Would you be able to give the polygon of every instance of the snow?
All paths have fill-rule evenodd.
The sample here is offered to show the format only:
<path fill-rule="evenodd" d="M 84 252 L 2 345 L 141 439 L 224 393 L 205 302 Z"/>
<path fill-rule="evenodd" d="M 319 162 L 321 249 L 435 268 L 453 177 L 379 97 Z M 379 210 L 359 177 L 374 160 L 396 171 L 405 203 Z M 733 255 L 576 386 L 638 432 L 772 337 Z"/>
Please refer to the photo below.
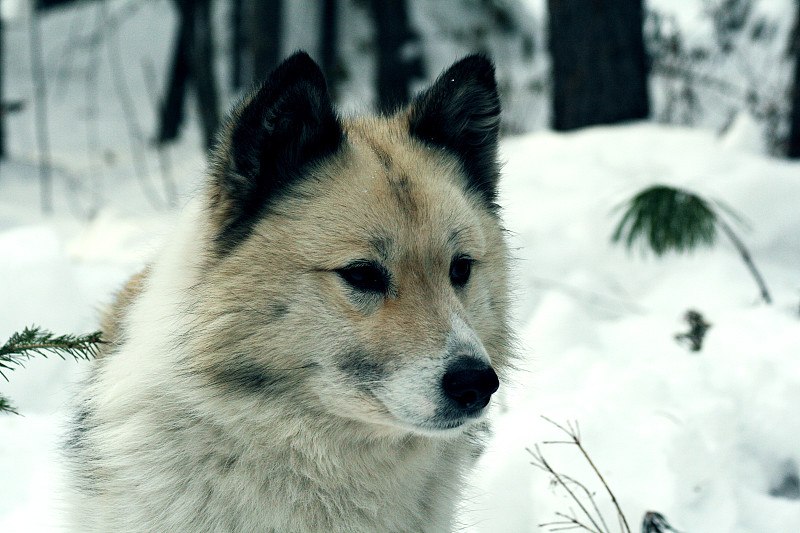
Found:
<path fill-rule="evenodd" d="M 472 501 L 482 510 L 465 514 L 473 532 L 530 531 L 573 507 L 550 485 L 548 475 L 534 468 L 525 449 L 546 440 L 564 440 L 564 436 L 540 415 L 562 423 L 579 421 L 584 444 L 635 526 L 647 510 L 662 512 L 679 531 L 794 532 L 800 523 L 800 499 L 771 496 L 789 474 L 797 477 L 800 460 L 800 365 L 800 322 L 797 271 L 799 215 L 791 206 L 800 196 L 799 166 L 733 151 L 708 133 L 643 124 L 619 128 L 598 128 L 567 135 L 540 133 L 504 142 L 506 218 L 517 247 L 522 368 L 514 387 L 505 392 L 492 443 L 473 482 L 479 492 Z M 776 300 L 771 307 L 758 302 L 757 287 L 729 242 L 688 257 L 654 258 L 611 248 L 608 239 L 619 216 L 610 209 L 633 191 L 659 182 L 690 188 L 718 199 L 746 216 L 754 228 L 743 235 Z M 687 309 L 699 309 L 712 325 L 701 353 L 693 355 L 674 341 L 673 334 L 689 329 L 680 319 Z M 576 449 L 545 445 L 542 449 L 558 470 L 602 491 Z"/>
<path fill-rule="evenodd" d="M 707 132 L 645 124 L 592 129 L 572 134 L 538 133 L 503 141 L 505 217 L 515 252 L 516 291 L 520 360 L 514 384 L 503 392 L 495 417 L 495 434 L 472 482 L 473 490 L 462 516 L 466 532 L 537 532 L 537 526 L 569 508 L 563 496 L 551 487 L 548 476 L 532 466 L 526 449 L 560 435 L 541 415 L 559 422 L 579 421 L 585 445 L 634 524 L 648 510 L 660 511 L 681 531 L 755 532 L 795 532 L 800 521 L 800 500 L 769 495 L 800 463 L 800 328 L 798 284 L 800 165 L 734 151 Z M 97 328 L 97 310 L 126 277 L 144 263 L 156 236 L 168 230 L 170 217 L 151 213 L 123 216 L 112 206 L 85 224 L 61 215 L 14 223 L 6 219 L 0 234 L 0 247 L 6 251 L 0 261 L 0 332 L 4 336 L 34 321 L 56 331 L 84 332 Z M 40 359 L 13 373 L 3 388 L 26 416 L 0 418 L 0 472 L 0 531 L 50 531 L 56 515 L 60 458 L 57 449 L 70 390 L 81 373 L 79 363 Z M 683 186 L 711 195 L 746 216 L 753 228 L 742 233 L 776 300 L 771 307 L 758 302 L 757 287 L 729 242 L 688 257 L 667 257 L 661 260 L 611 247 L 608 239 L 618 215 L 612 208 L 632 192 L 657 181 Z M 675 342 L 672 335 L 686 329 L 681 316 L 690 308 L 700 310 L 713 325 L 701 353 L 692 354 Z M 33 212 L 37 207 L 36 186 L 21 187 L 2 167 L 0 211 L 25 205 Z M 563 471 L 591 485 L 595 482 L 575 450 L 545 445 L 544 452 Z"/>
<path fill-rule="evenodd" d="M 528 533 L 575 506 L 534 466 L 526 449 L 538 445 L 556 468 L 590 486 L 611 526 L 617 523 L 603 490 L 575 447 L 542 443 L 565 438 L 543 415 L 561 424 L 577 420 L 584 445 L 615 494 L 635 531 L 645 511 L 659 511 L 680 531 L 691 533 L 796 533 L 800 525 L 800 495 L 780 486 L 800 472 L 800 209 L 800 164 L 764 157 L 750 116 L 742 115 L 721 138 L 708 131 L 644 123 L 561 134 L 542 132 L 504 139 L 502 203 L 515 257 L 515 320 L 519 345 L 519 369 L 494 403 L 494 435 L 472 478 L 460 518 L 463 532 Z M 126 132 L 107 59 L 99 61 L 99 146 L 87 150 L 84 70 L 90 67 L 91 50 L 80 48 L 70 59 L 62 54 L 77 21 L 94 21 L 94 3 L 46 19 L 46 52 L 53 110 L 55 209 L 52 215 L 41 215 L 31 104 L 8 118 L 10 160 L 0 163 L 0 340 L 34 322 L 57 333 L 85 333 L 98 328 L 100 310 L 129 275 L 141 268 L 173 225 L 175 211 L 149 204 L 133 169 Z M 52 358 L 35 360 L 0 381 L 0 391 L 12 399 L 23 416 L 0 416 L 0 530 L 4 533 L 49 533 L 58 531 L 62 458 L 59 448 L 69 414 L 68 403 L 86 365 Z M 733 246 L 722 235 L 716 248 L 656 259 L 639 249 L 628 252 L 608 242 L 620 213 L 614 208 L 643 187 L 659 183 L 687 188 L 732 208 L 748 222 L 750 230 L 733 223 L 768 283 L 775 303 L 761 304 L 757 288 Z M 151 58 L 157 74 L 165 70 L 169 37 L 174 18 L 167 2 L 129 2 L 109 1 L 110 16 L 136 5 L 146 25 L 121 24 L 119 41 Z M 7 99 L 29 99 L 31 91 L 24 2 L 1 3 L 7 26 Z M 189 123 L 180 142 L 168 150 L 172 173 L 184 200 L 197 188 L 204 164 L 191 101 Z M 143 131 L 153 131 L 154 116 L 138 58 L 125 64 Z M 695 308 L 712 324 L 701 352 L 691 353 L 673 339 L 688 328 L 682 316 Z M 159 192 L 162 178 L 154 149 L 147 147 L 147 179 Z M 698 3 L 680 2 L 677 16 L 698 25 Z M 783 1 L 773 0 L 759 8 L 772 13 Z M 58 77 L 61 71 L 75 73 L 71 82 Z M 541 17 L 541 1 L 530 8 Z M 83 177 L 102 176 L 90 185 Z"/>

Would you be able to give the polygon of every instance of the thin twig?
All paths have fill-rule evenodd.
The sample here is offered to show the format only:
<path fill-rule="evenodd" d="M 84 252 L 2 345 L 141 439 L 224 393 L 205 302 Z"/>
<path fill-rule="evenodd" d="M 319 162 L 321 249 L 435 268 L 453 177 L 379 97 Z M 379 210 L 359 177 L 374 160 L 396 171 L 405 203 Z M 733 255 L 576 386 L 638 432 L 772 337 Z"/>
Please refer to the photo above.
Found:
<path fill-rule="evenodd" d="M 104 175 L 101 164 L 92 164 L 92 151 L 97 158 L 101 157 L 99 122 L 100 109 L 98 105 L 99 95 L 98 73 L 101 63 L 101 53 L 100 46 L 98 45 L 92 48 L 85 76 L 86 90 L 87 121 L 86 125 L 87 143 L 87 149 L 89 153 L 90 171 L 92 178 L 93 186 L 91 215 L 95 214 L 103 200 L 103 189 Z M 101 7 L 98 3 L 95 7 L 95 23 L 96 31 L 101 32 L 104 19 Z"/>
<path fill-rule="evenodd" d="M 40 17 L 35 13 L 30 16 L 29 30 L 31 67 L 34 84 L 34 104 L 36 140 L 39 148 L 39 168 L 41 193 L 41 208 L 44 213 L 51 213 L 53 209 L 52 200 L 52 159 L 50 147 L 49 128 L 47 109 L 47 95 L 40 23 Z"/>
<path fill-rule="evenodd" d="M 70 30 L 69 36 L 65 41 L 59 56 L 54 62 L 60 64 L 59 72 L 67 72 L 71 69 L 72 56 L 84 49 L 93 49 L 101 46 L 103 41 L 118 31 L 121 26 L 135 15 L 140 8 L 152 2 L 148 0 L 131 0 L 115 10 L 107 19 L 103 27 L 97 26 L 91 32 L 84 34 L 80 32 Z M 76 31 L 85 21 L 79 12 L 73 20 Z"/>
<path fill-rule="evenodd" d="M 175 207 L 177 203 L 177 191 L 175 182 L 172 176 L 168 147 L 163 143 L 155 143 L 157 156 L 168 204 L 171 207 Z M 145 85 L 148 89 L 148 94 L 151 104 L 158 114 L 159 105 L 158 96 L 156 93 L 157 79 L 155 68 L 152 61 L 149 57 L 142 58 L 142 66 Z"/>
<path fill-rule="evenodd" d="M 552 420 L 543 416 L 542 418 L 549 422 L 567 434 L 580 451 L 605 488 L 609 496 L 617 511 L 621 526 L 621 529 L 627 533 L 631 531 L 626 518 L 613 492 L 583 446 L 581 442 L 577 425 L 574 429 L 571 425 L 568 429 Z"/>
<path fill-rule="evenodd" d="M 118 35 L 114 34 L 105 39 L 109 63 L 114 87 L 124 115 L 128 131 L 128 135 L 134 168 L 145 196 L 154 208 L 160 208 L 162 203 L 149 180 L 146 162 L 146 154 L 142 147 L 143 141 L 142 129 L 139 125 L 136 115 L 135 105 L 126 82 L 119 48 Z M 104 25 L 109 23 L 108 7 L 105 2 L 100 2 Z"/>
<path fill-rule="evenodd" d="M 764 280 L 754 263 L 748 250 L 743 242 L 727 223 L 718 216 L 716 222 L 720 228 L 732 242 L 751 274 L 754 278 L 760 290 L 761 296 L 765 303 L 771 304 L 771 297 Z"/>
<path fill-rule="evenodd" d="M 603 530 L 586 507 L 584 505 L 581 500 L 573 491 L 562 476 L 552 468 L 543 455 L 540 448 L 536 444 L 535 451 L 525 448 L 534 460 L 533 465 L 549 473 L 554 479 L 569 495 L 576 503 L 595 528 L 590 528 L 586 527 L 587 531 L 599 533 L 603 531 L 607 533 L 607 529 Z"/>

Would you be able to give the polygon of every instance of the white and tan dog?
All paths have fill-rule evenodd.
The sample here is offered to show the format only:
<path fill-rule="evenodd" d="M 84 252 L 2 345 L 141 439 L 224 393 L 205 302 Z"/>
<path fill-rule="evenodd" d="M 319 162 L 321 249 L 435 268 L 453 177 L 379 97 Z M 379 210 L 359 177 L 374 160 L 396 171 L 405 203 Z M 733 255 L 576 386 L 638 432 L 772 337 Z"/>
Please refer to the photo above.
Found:
<path fill-rule="evenodd" d="M 264 84 L 235 109 L 214 151 L 205 193 L 189 207 L 161 255 L 122 292 L 106 320 L 105 333 L 111 344 L 92 369 L 67 446 L 72 468 L 71 528 L 76 532 L 174 533 L 225 532 L 450 532 L 463 477 L 478 452 L 486 408 L 509 366 L 507 254 L 495 199 L 498 178 L 497 147 L 500 108 L 492 64 L 482 56 L 470 56 L 455 64 L 406 108 L 391 116 L 342 120 L 335 114 L 320 69 L 305 53 L 297 53 L 279 66 Z"/>

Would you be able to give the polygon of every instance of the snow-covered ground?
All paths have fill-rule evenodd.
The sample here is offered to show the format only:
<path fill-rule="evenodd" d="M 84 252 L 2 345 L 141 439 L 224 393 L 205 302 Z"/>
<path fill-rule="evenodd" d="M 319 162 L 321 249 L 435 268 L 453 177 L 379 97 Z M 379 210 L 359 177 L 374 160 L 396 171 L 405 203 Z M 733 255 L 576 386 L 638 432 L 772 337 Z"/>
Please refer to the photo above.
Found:
<path fill-rule="evenodd" d="M 568 135 L 544 133 L 504 141 L 506 160 L 505 191 L 506 219 L 517 246 L 519 329 L 522 359 L 516 384 L 504 394 L 495 437 L 475 479 L 476 495 L 464 517 L 472 532 L 527 532 L 576 506 L 550 485 L 548 475 L 532 467 L 525 448 L 547 440 L 564 440 L 564 435 L 540 417 L 579 422 L 583 441 L 636 529 L 646 510 L 662 512 L 679 531 L 745 533 L 800 531 L 800 309 L 800 165 L 744 153 L 704 132 L 642 124 L 619 128 L 599 128 Z M 608 241 L 619 215 L 612 207 L 653 182 L 686 187 L 731 206 L 748 219 L 753 230 L 742 233 L 758 267 L 763 271 L 775 299 L 772 306 L 759 303 L 757 287 L 731 244 L 721 238 L 718 247 L 689 256 L 660 259 L 612 248 Z M 541 450 L 558 470 L 598 490 L 597 502 L 610 501 L 574 446 L 544 445 Z M 698 309 L 712 325 L 701 353 L 694 354 L 677 344 L 672 336 L 689 328 L 681 319 L 688 309 Z M 606 516 L 617 523 L 607 504 Z"/>
<path fill-rule="evenodd" d="M 790 487 L 800 464 L 800 260 L 800 165 L 736 152 L 705 132 L 642 124 L 623 127 L 593 129 L 569 135 L 541 133 L 503 141 L 505 216 L 515 247 L 520 357 L 515 383 L 503 392 L 496 413 L 496 433 L 480 465 L 462 519 L 466 532 L 529 532 L 570 508 L 569 503 L 531 463 L 526 447 L 562 437 L 542 416 L 561 422 L 578 421 L 585 445 L 635 526 L 646 510 L 662 511 L 681 532 L 796 533 L 800 524 L 800 493 Z M 170 224 L 171 216 L 146 211 L 131 215 L 120 210 L 132 192 L 123 190 L 91 223 L 79 223 L 67 215 L 36 217 L 37 195 L 30 169 L 11 163 L 0 168 L 0 213 L 28 210 L 19 223 L 4 217 L 0 229 L 0 337 L 34 322 L 60 332 L 85 332 L 97 328 L 97 310 L 121 282 L 143 262 Z M 1 387 L 25 415 L 0 417 L 0 532 L 57 531 L 59 457 L 57 448 L 65 417 L 64 404 L 82 365 L 70 361 L 38 360 L 10 375 L 11 381 Z M 722 239 L 716 249 L 659 260 L 614 248 L 608 243 L 616 218 L 612 208 L 635 191 L 651 183 L 670 183 L 690 188 L 733 207 L 750 221 L 753 230 L 742 233 L 773 294 L 774 305 L 759 304 L 757 288 L 733 247 Z M 687 309 L 697 309 L 713 324 L 701 353 L 693 354 L 673 341 L 674 334 L 688 329 L 681 316 Z M 575 448 L 548 444 L 542 450 L 557 468 L 599 490 Z"/>
<path fill-rule="evenodd" d="M 722 140 L 709 132 L 643 124 L 562 134 L 542 132 L 503 141 L 505 217 L 515 251 L 516 306 L 520 359 L 514 383 L 503 390 L 494 413 L 496 431 L 474 477 L 460 519 L 465 533 L 529 533 L 576 507 L 532 464 L 526 448 L 563 437 L 542 415 L 561 423 L 578 421 L 584 445 L 616 495 L 635 532 L 645 510 L 661 512 L 683 533 L 798 533 L 800 527 L 800 431 L 800 165 L 754 154 L 756 128 L 741 120 Z M 56 332 L 88 332 L 97 329 L 99 311 L 125 279 L 143 264 L 170 228 L 175 212 L 149 205 L 138 178 L 106 48 L 97 56 L 85 38 L 104 13 L 87 3 L 79 12 L 46 18 L 44 28 L 55 169 L 55 215 L 39 215 L 39 191 L 25 19 L 13 19 L 6 27 L 6 99 L 26 101 L 24 110 L 8 117 L 10 160 L 0 164 L 0 341 L 33 322 Z M 0 533 L 58 532 L 60 466 L 59 443 L 68 415 L 66 404 L 86 365 L 52 359 L 32 361 L 0 385 L 24 416 L 0 416 Z M 774 297 L 773 305 L 760 304 L 756 286 L 732 245 L 722 235 L 716 248 L 685 257 L 655 257 L 614 247 L 608 241 L 619 215 L 613 208 L 642 188 L 655 183 L 679 185 L 726 204 L 746 217 L 752 229 L 740 232 Z M 141 135 L 153 131 L 154 114 L 143 66 L 151 61 L 161 86 L 174 19 L 168 2 L 109 2 L 109 18 L 135 6 L 142 22 L 119 25 L 119 44 L 140 54 L 122 65 L 134 99 Z M 166 153 L 169 171 L 185 199 L 198 185 L 204 164 L 196 125 L 190 122 L 181 141 Z M 612 527 L 616 525 L 608 499 L 574 446 L 541 445 L 546 457 L 560 471 L 588 484 Z M 712 325 L 701 353 L 690 353 L 673 338 L 689 328 L 682 318 L 687 309 L 698 309 Z M 160 192 L 162 168 L 153 149 L 146 146 L 146 182 Z M 97 67 L 97 102 L 87 100 L 84 74 Z"/>

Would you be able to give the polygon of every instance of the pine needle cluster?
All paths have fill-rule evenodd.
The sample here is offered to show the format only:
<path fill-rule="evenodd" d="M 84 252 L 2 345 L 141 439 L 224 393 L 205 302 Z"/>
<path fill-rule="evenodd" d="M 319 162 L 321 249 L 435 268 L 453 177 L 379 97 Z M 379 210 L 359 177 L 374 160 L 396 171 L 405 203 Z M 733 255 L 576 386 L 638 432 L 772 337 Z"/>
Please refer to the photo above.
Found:
<path fill-rule="evenodd" d="M 762 299 L 767 303 L 771 303 L 771 297 L 764 280 L 754 263 L 748 250 L 743 242 L 721 215 L 720 211 L 724 211 L 728 218 L 742 224 L 742 218 L 729 208 L 718 202 L 710 202 L 696 194 L 683 189 L 662 185 L 654 185 L 638 193 L 621 206 L 625 211 L 611 238 L 613 243 L 623 241 L 627 248 L 631 249 L 636 241 L 642 241 L 645 249 L 650 249 L 659 257 L 670 251 L 679 253 L 690 252 L 701 246 L 713 246 L 717 238 L 718 230 L 724 233 L 734 246 L 759 287 Z"/>
<path fill-rule="evenodd" d="M 655 185 L 640 192 L 628 201 L 626 210 L 611 238 L 614 243 L 624 240 L 626 247 L 631 248 L 636 240 L 642 240 L 658 257 L 670 251 L 682 253 L 692 251 L 702 245 L 711 246 L 715 243 L 717 232 L 717 214 L 709 202 L 698 196 L 685 190 L 662 185 Z"/>
<path fill-rule="evenodd" d="M 12 335 L 0 348 L 0 375 L 8 382 L 7 372 L 12 371 L 18 367 L 24 367 L 24 363 L 35 356 L 47 357 L 51 355 L 56 355 L 63 359 L 71 357 L 77 360 L 89 360 L 96 356 L 103 342 L 99 331 L 85 335 L 73 335 L 69 334 L 57 336 L 50 332 L 34 325 Z M 10 401 L 0 394 L 0 412 L 17 413 Z"/>

